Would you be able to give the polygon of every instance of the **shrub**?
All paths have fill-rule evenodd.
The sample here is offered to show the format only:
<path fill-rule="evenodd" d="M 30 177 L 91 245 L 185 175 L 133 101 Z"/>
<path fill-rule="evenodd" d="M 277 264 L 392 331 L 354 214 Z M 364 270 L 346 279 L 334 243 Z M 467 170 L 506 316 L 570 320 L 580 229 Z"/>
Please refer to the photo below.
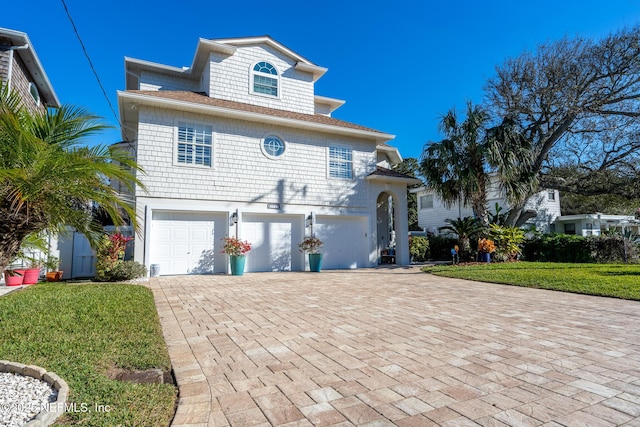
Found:
<path fill-rule="evenodd" d="M 135 261 L 118 261 L 111 269 L 100 272 L 96 274 L 96 280 L 100 281 L 111 282 L 133 280 L 147 275 L 147 270 L 145 266 Z"/>
<path fill-rule="evenodd" d="M 411 257 L 413 261 L 421 262 L 429 259 L 429 252 L 430 247 L 428 238 L 421 236 L 409 236 L 409 248 Z"/>
<path fill-rule="evenodd" d="M 491 224 L 490 227 L 489 234 L 494 241 L 496 248 L 494 259 L 498 261 L 515 260 L 522 252 L 521 245 L 525 239 L 524 231 L 521 228 L 501 226 L 495 224 Z"/>
<path fill-rule="evenodd" d="M 134 262 L 124 261 L 124 257 L 127 244 L 134 238 L 126 237 L 118 232 L 112 234 L 104 234 L 98 244 L 96 255 L 97 259 L 96 266 L 96 280 L 101 281 L 112 281 L 129 280 L 147 275 L 146 274 L 146 268 L 142 265 L 136 262 L 138 267 L 129 266 L 127 263 L 132 263 Z"/>
<path fill-rule="evenodd" d="M 631 236 L 617 235 L 588 237 L 587 239 L 591 248 L 593 261 L 599 263 L 618 263 L 639 262 L 638 245 Z"/>
<path fill-rule="evenodd" d="M 454 246 L 458 244 L 458 239 L 450 237 L 440 236 L 432 236 L 428 238 L 429 242 L 430 260 L 451 261 L 451 250 Z"/>
<path fill-rule="evenodd" d="M 585 263 L 593 262 L 592 251 L 589 243 L 585 237 L 572 235 L 558 234 L 547 234 L 545 235 L 538 235 L 525 241 L 523 245 L 523 257 L 527 260 L 531 261 L 552 262 Z"/>

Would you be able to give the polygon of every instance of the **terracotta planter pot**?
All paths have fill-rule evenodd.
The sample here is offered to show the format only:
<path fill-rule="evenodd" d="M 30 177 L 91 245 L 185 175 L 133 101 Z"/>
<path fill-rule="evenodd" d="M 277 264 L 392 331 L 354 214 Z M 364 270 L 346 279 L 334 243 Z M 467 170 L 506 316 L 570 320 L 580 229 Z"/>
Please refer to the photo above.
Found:
<path fill-rule="evenodd" d="M 46 280 L 49 282 L 56 282 L 61 280 L 63 275 L 63 271 L 53 271 L 51 272 L 47 272 L 46 275 Z"/>

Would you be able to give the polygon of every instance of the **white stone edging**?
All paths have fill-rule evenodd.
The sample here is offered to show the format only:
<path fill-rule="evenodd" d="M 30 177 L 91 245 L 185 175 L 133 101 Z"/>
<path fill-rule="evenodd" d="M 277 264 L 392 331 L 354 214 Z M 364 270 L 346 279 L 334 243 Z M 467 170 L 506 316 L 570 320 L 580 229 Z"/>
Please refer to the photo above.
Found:
<path fill-rule="evenodd" d="M 48 403 L 48 409 L 42 411 L 33 419 L 22 427 L 45 427 L 50 425 L 65 412 L 65 405 L 69 392 L 69 388 L 66 382 L 57 375 L 42 368 L 37 366 L 18 363 L 4 360 L 0 360 L 0 372 L 19 374 L 37 379 L 47 383 L 58 392 L 56 401 Z"/>

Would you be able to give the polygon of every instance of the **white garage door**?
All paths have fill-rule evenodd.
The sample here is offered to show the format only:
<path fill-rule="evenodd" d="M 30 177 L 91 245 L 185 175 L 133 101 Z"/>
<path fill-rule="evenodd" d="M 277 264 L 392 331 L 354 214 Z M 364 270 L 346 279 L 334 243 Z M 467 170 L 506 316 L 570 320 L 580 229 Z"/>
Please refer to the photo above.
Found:
<path fill-rule="evenodd" d="M 153 211 L 150 238 L 150 264 L 160 264 L 160 275 L 190 274 L 203 274 L 226 271 L 226 256 L 220 253 L 222 249 L 221 239 L 225 236 L 227 231 L 225 227 L 228 223 L 228 213 L 205 213 Z"/>
<path fill-rule="evenodd" d="M 304 269 L 304 261 L 303 254 L 298 251 L 298 245 L 303 239 L 304 223 L 304 217 L 300 215 L 268 214 L 256 214 L 244 213 L 242 219 L 241 238 L 249 241 L 253 249 L 248 253 L 246 271 L 250 272 L 269 271 L 300 271 Z"/>
<path fill-rule="evenodd" d="M 367 234 L 367 217 L 329 216 L 317 216 L 314 228 L 314 232 L 318 238 L 324 242 L 324 247 L 320 250 L 323 254 L 322 269 L 347 269 L 369 267 L 368 251 L 369 241 Z"/>

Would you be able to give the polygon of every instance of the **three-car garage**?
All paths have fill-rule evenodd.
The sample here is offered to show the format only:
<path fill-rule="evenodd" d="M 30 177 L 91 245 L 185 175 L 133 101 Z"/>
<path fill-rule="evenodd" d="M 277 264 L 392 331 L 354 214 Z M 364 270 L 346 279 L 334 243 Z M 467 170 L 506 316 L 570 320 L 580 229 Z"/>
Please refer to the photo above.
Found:
<path fill-rule="evenodd" d="M 247 255 L 246 272 L 279 271 L 305 271 L 307 258 L 298 249 L 299 244 L 311 231 L 323 241 L 323 269 L 337 269 L 370 267 L 369 256 L 368 216 L 358 216 L 318 215 L 311 224 L 304 214 L 270 213 L 266 212 L 240 212 L 237 228 L 240 238 L 251 243 L 252 249 Z M 145 249 L 148 253 L 148 264 L 159 264 L 161 275 L 202 274 L 227 273 L 228 257 L 222 253 L 223 237 L 236 234 L 236 226 L 230 222 L 231 212 L 217 212 L 153 210 L 151 214 L 150 231 L 146 237 Z"/>

